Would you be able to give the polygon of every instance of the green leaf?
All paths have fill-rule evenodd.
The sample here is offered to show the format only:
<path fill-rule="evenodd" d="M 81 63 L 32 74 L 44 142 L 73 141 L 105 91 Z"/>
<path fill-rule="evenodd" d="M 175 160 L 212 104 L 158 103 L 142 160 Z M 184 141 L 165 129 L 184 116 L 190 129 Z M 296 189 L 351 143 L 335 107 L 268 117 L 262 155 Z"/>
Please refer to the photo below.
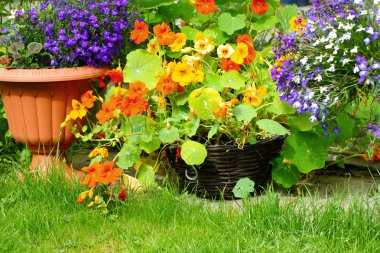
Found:
<path fill-rule="evenodd" d="M 217 123 L 215 124 L 211 127 L 211 128 L 208 133 L 208 139 L 210 139 L 217 133 L 220 126 L 221 125 Z"/>
<path fill-rule="evenodd" d="M 215 43 L 219 45 L 222 44 L 224 44 L 229 38 L 224 32 L 217 27 L 212 27 L 214 28 L 209 28 L 204 31 L 204 36 L 210 36 Z"/>
<path fill-rule="evenodd" d="M 189 99 L 189 105 L 193 108 L 195 112 L 200 118 L 201 119 L 205 120 L 212 119 L 212 111 L 218 109 L 220 104 L 221 102 L 222 104 L 222 99 L 218 91 L 212 88 L 201 88 L 196 90 L 195 90 L 190 94 Z"/>
<path fill-rule="evenodd" d="M 289 119 L 289 123 L 292 128 L 294 127 L 300 131 L 311 131 L 314 126 L 318 125 L 318 122 L 312 122 L 309 120 L 310 116 L 310 114 L 297 114 L 293 116 L 290 116 Z"/>
<path fill-rule="evenodd" d="M 177 127 L 171 126 L 170 129 L 165 128 L 167 127 L 162 128 L 159 132 L 159 139 L 164 143 L 172 143 L 177 139 L 179 138 L 179 131 Z"/>
<path fill-rule="evenodd" d="M 219 29 L 225 32 L 229 35 L 235 34 L 234 33 L 234 32 L 243 28 L 246 27 L 246 21 L 245 23 L 246 17 L 247 16 L 243 14 L 239 14 L 234 17 L 232 17 L 230 13 L 226 12 L 224 12 L 219 16 L 218 23 Z"/>
<path fill-rule="evenodd" d="M 243 104 L 240 104 L 233 108 L 233 114 L 237 119 L 239 121 L 246 121 L 250 122 L 251 120 L 257 116 L 257 115 L 256 111 L 254 107 Z"/>
<path fill-rule="evenodd" d="M 137 174 L 137 178 L 141 185 L 146 188 L 149 187 L 153 186 L 155 183 L 155 172 L 153 167 L 146 164 L 142 164 L 138 170 Z"/>
<path fill-rule="evenodd" d="M 271 134 L 276 135 L 283 135 L 288 134 L 288 130 L 279 123 L 273 120 L 267 119 L 263 119 L 256 122 L 256 123 L 260 129 L 264 130 Z"/>
<path fill-rule="evenodd" d="M 237 90 L 241 88 L 245 87 L 245 80 L 243 76 L 237 71 L 235 70 L 230 70 L 232 71 L 225 72 L 220 79 L 220 85 L 225 88 L 226 87 L 230 87 Z"/>
<path fill-rule="evenodd" d="M 283 163 L 283 157 L 279 156 L 281 157 L 276 158 L 271 161 L 272 165 L 272 178 L 276 183 L 281 185 L 286 188 L 289 188 L 294 185 L 300 180 L 301 174 L 295 166 Z"/>
<path fill-rule="evenodd" d="M 181 147 L 181 158 L 189 165 L 199 165 L 203 163 L 207 155 L 207 151 L 204 145 L 201 144 L 197 142 L 189 140 L 187 140 Z"/>
<path fill-rule="evenodd" d="M 290 22 L 289 24 L 290 19 L 294 16 L 297 16 L 298 8 L 296 5 L 288 5 L 288 6 L 277 9 L 276 14 L 276 16 L 281 26 L 280 28 L 285 34 L 290 33 L 291 33 L 290 26 Z"/>
<path fill-rule="evenodd" d="M 187 39 L 190 40 L 194 40 L 196 36 L 200 31 L 200 30 L 187 26 L 183 26 L 185 27 L 182 27 L 181 32 L 185 34 L 186 34 Z"/>
<path fill-rule="evenodd" d="M 147 153 L 151 153 L 159 149 L 161 145 L 161 141 L 159 137 L 157 136 L 153 136 L 150 141 L 144 142 L 146 141 L 141 141 L 140 144 L 140 148 L 146 152 Z"/>
<path fill-rule="evenodd" d="M 43 47 L 41 43 L 33 42 L 31 43 L 29 43 L 27 47 L 27 48 L 29 52 L 29 53 L 33 54 L 37 54 L 41 51 Z"/>
<path fill-rule="evenodd" d="M 159 56 L 155 54 L 152 54 L 142 49 L 137 50 L 133 51 L 127 55 L 127 63 L 123 71 L 124 75 L 124 82 L 131 82 L 140 81 L 144 83 L 149 89 L 153 89 L 158 82 L 160 76 L 156 73 L 163 73 L 163 68 L 161 65 L 161 60 Z"/>
<path fill-rule="evenodd" d="M 328 154 L 325 147 L 324 141 L 320 139 L 325 137 L 314 133 L 308 132 L 295 132 L 286 138 L 283 153 L 284 158 L 294 163 L 300 172 L 305 173 L 309 173 L 310 171 L 324 167 Z"/>
<path fill-rule="evenodd" d="M 153 0 L 140 0 L 139 2 L 140 6 L 146 9 L 156 8 L 157 7 L 161 6 L 165 6 L 173 4 L 177 1 L 175 0 L 159 0 L 161 1 Z"/>
<path fill-rule="evenodd" d="M 347 140 L 353 137 L 354 133 L 355 124 L 355 120 L 350 117 L 347 113 L 343 112 L 337 115 L 336 120 L 338 124 L 338 126 L 341 131 L 336 137 L 337 137 L 337 139 L 340 143 L 344 143 Z"/>
<path fill-rule="evenodd" d="M 123 146 L 119 153 L 118 159 L 116 165 L 120 168 L 126 170 L 133 166 L 134 164 L 140 160 L 140 156 L 142 152 L 142 151 L 136 144 L 131 141 L 127 141 Z"/>
<path fill-rule="evenodd" d="M 239 198 L 246 198 L 250 196 L 250 193 L 254 192 L 254 190 L 255 182 L 248 178 L 241 178 L 243 179 L 239 179 L 232 191 L 234 195 L 234 197 Z"/>
<path fill-rule="evenodd" d="M 282 102 L 279 97 L 277 93 L 273 100 L 273 103 L 268 109 L 269 112 L 279 115 L 283 114 L 287 115 L 296 113 L 296 109 L 287 103 L 286 102 Z"/>
<path fill-rule="evenodd" d="M 265 18 L 260 19 L 258 22 L 252 23 L 252 29 L 258 31 L 270 30 L 274 29 L 276 24 L 278 21 L 276 17 L 277 16 L 272 15 L 270 16 L 268 16 Z"/>

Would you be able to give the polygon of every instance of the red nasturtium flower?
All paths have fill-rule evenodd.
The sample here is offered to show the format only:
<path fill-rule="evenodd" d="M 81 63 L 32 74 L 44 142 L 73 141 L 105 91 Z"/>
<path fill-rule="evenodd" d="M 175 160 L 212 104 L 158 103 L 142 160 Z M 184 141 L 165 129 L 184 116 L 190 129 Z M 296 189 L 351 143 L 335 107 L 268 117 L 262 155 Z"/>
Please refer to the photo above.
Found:
<path fill-rule="evenodd" d="M 153 31 L 157 38 L 157 43 L 162 46 L 171 44 L 175 41 L 176 37 L 175 33 L 171 31 L 170 27 L 164 22 L 160 23 L 162 24 L 158 24 L 153 27 Z"/>
<path fill-rule="evenodd" d="M 125 201 L 127 200 L 127 196 L 125 191 L 123 188 L 119 194 L 118 193 L 118 198 L 123 199 L 121 200 Z"/>
<path fill-rule="evenodd" d="M 195 3 L 195 11 L 204 15 L 208 15 L 209 14 L 215 12 L 217 6 L 216 5 L 214 1 L 215 0 L 196 0 Z"/>
<path fill-rule="evenodd" d="M 268 11 L 268 6 L 266 2 L 266 0 L 252 0 L 252 2 L 250 6 L 251 11 L 255 14 L 262 15 L 266 12 Z"/>
<path fill-rule="evenodd" d="M 123 73 L 121 69 L 112 69 L 114 70 L 110 70 L 105 73 L 105 76 L 109 76 L 110 77 L 110 81 L 115 84 L 123 82 L 124 76 L 123 78 Z"/>
<path fill-rule="evenodd" d="M 134 24 L 135 25 L 134 30 L 131 31 L 130 38 L 134 43 L 139 44 L 143 42 L 147 39 L 148 39 L 148 34 L 149 32 L 148 25 L 143 21 L 136 20 Z"/>
<path fill-rule="evenodd" d="M 220 62 L 220 66 L 224 71 L 228 71 L 233 70 L 240 71 L 240 65 L 235 63 L 236 62 L 234 62 L 229 58 L 222 58 Z"/>

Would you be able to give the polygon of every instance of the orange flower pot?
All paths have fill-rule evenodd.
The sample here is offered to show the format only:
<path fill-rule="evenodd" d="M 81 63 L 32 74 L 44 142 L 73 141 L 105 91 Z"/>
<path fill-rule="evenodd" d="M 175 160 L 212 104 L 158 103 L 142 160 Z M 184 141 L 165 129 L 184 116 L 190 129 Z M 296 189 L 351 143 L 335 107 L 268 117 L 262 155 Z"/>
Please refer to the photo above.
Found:
<path fill-rule="evenodd" d="M 14 139 L 18 142 L 27 145 L 33 154 L 32 161 L 30 169 L 45 174 L 49 168 L 56 163 L 60 166 L 63 152 L 76 140 L 68 127 L 60 129 L 60 124 L 65 120 L 66 116 L 72 108 L 71 103 L 72 99 L 79 100 L 82 93 L 91 88 L 90 80 L 99 77 L 103 76 L 107 69 L 90 67 L 77 67 L 75 68 L 51 69 L 0 69 L 0 92 L 3 102 L 10 131 Z M 79 172 L 72 169 L 70 165 L 66 163 L 65 173 L 69 177 L 73 171 L 76 176 L 79 176 Z"/>

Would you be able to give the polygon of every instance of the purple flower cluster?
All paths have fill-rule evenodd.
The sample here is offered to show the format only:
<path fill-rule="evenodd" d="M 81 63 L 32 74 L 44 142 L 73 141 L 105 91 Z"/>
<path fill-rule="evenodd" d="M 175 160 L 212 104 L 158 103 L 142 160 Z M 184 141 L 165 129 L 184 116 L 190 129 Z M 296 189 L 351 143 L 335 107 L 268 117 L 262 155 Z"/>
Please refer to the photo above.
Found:
<path fill-rule="evenodd" d="M 380 128 L 379 126 L 374 124 L 370 124 L 368 127 L 368 129 L 372 134 L 376 136 L 376 138 L 380 138 Z"/>
<path fill-rule="evenodd" d="M 89 65 L 92 66 L 98 66 L 109 65 L 120 52 L 124 44 L 124 37 L 128 28 L 132 28 L 134 20 L 139 17 L 136 8 L 136 3 L 131 0 L 79 0 L 75 1 L 67 0 L 43 0 L 39 9 L 31 9 L 24 12 L 16 13 L 13 25 L 16 34 L 8 38 L 8 43 L 13 42 L 19 38 L 26 44 L 33 42 L 39 42 L 43 44 L 44 50 L 52 56 L 51 65 L 55 67 L 65 67 Z"/>
<path fill-rule="evenodd" d="M 336 114 L 354 103 L 360 101 L 363 97 L 368 98 L 378 93 L 380 86 L 380 51 L 380 9 L 375 6 L 372 0 L 333 0 L 329 1 L 315 0 L 311 9 L 306 12 L 307 25 L 302 33 L 296 33 L 277 35 L 275 44 L 273 48 L 275 55 L 275 63 L 270 73 L 277 86 L 281 100 L 285 101 L 297 109 L 298 113 L 310 113 L 310 121 L 320 121 L 324 129 L 337 133 L 335 118 Z"/>

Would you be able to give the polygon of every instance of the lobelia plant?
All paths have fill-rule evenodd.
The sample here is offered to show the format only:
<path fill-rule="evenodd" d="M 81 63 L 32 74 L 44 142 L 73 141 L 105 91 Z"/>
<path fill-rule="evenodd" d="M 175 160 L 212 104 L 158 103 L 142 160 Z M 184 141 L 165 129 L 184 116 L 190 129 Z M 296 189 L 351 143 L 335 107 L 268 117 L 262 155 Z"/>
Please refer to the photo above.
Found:
<path fill-rule="evenodd" d="M 129 179 L 115 177 L 132 167 L 136 169 L 136 176 L 143 188 L 154 184 L 154 174 L 158 169 L 162 153 L 166 146 L 177 145 L 177 153 L 188 165 L 202 164 L 207 156 L 205 145 L 219 145 L 234 144 L 242 148 L 247 144 L 253 144 L 262 139 L 288 134 L 288 130 L 281 124 L 286 124 L 286 116 L 281 110 L 281 104 L 269 71 L 273 63 L 272 43 L 274 29 L 286 30 L 290 29 L 287 19 L 295 15 L 297 8 L 293 6 L 284 8 L 280 7 L 279 1 L 254 0 L 250 1 L 191 1 L 181 0 L 156 3 L 149 1 L 140 2 L 145 9 L 144 20 L 136 20 L 129 39 L 139 48 L 129 53 L 124 69 L 119 67 L 106 73 L 102 87 L 108 86 L 105 97 L 87 92 L 80 101 L 73 101 L 74 108 L 63 125 L 69 124 L 71 119 L 79 122 L 71 127 L 77 138 L 86 141 L 95 141 L 99 144 L 90 155 L 93 159 L 88 167 L 82 168 L 87 174 L 83 184 L 90 188 L 79 197 L 79 202 L 92 198 L 95 192 L 110 199 L 116 196 L 108 189 L 125 189 Z M 109 175 L 104 172 L 105 168 L 114 176 L 105 193 L 102 177 Z M 82 117 L 89 117 L 91 113 L 97 118 L 84 125 L 79 124 Z M 118 150 L 112 161 L 104 155 L 110 148 Z M 98 109 L 93 110 L 93 103 L 99 103 Z"/>
<path fill-rule="evenodd" d="M 74 1 L 68 0 L 43 0 L 41 1 L 34 1 L 30 8 L 12 11 L 13 16 L 9 21 L 0 26 L 0 55 L 0 67 L 15 68 L 57 68 L 81 66 L 94 66 L 98 67 L 117 63 L 116 56 L 120 58 L 125 41 L 124 34 L 138 16 L 138 8 L 134 0 L 97 0 L 93 1 L 85 0 Z"/>
<path fill-rule="evenodd" d="M 289 120 L 291 126 L 292 134 L 286 141 L 281 157 L 276 161 L 278 170 L 275 172 L 274 179 L 288 187 L 296 182 L 301 172 L 306 173 L 325 166 L 325 162 L 328 156 L 328 151 L 339 151 L 337 162 L 342 158 L 361 156 L 365 159 L 374 160 L 378 154 L 379 122 L 379 112 L 380 57 L 378 49 L 380 45 L 380 16 L 379 1 L 355 0 L 343 0 L 325 1 L 315 0 L 311 9 L 307 11 L 305 16 L 295 16 L 291 21 L 291 32 L 276 34 L 276 42 L 274 46 L 275 64 L 271 71 L 271 75 L 277 85 L 281 100 L 286 102 L 296 109 L 299 116 Z M 360 154 L 367 149 L 368 155 Z"/>

